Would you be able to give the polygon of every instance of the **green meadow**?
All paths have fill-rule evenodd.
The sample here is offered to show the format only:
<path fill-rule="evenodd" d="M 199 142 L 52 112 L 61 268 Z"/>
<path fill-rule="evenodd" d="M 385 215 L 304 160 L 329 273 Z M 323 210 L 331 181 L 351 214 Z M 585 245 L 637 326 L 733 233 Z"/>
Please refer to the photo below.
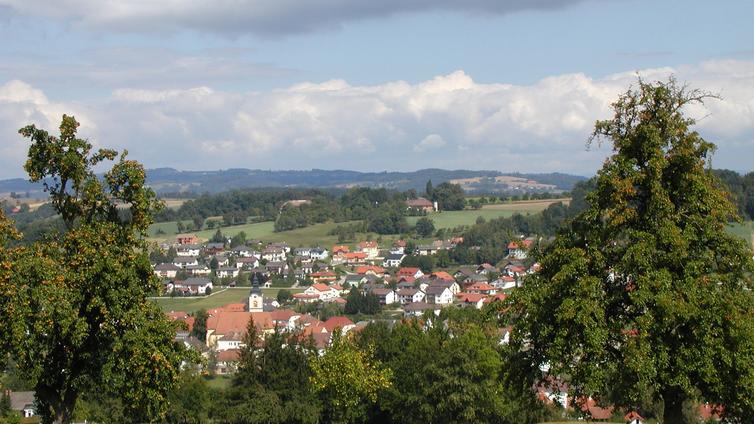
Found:
<path fill-rule="evenodd" d="M 195 297 L 178 297 L 152 298 L 151 300 L 157 303 L 164 312 L 175 311 L 194 312 L 200 309 L 210 309 L 215 308 L 232 303 L 240 303 L 246 301 L 249 295 L 250 287 L 236 287 L 217 292 L 209 296 Z M 265 297 L 275 298 L 280 288 L 263 288 L 263 293 Z M 302 292 L 303 288 L 297 289 L 288 289 L 292 292 Z"/>

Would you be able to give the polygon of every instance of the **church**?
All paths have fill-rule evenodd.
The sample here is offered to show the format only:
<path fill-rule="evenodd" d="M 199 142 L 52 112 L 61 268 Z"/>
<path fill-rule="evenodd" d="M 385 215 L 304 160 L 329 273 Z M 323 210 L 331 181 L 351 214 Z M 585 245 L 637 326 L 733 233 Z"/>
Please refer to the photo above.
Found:
<path fill-rule="evenodd" d="M 254 272 L 252 280 L 252 287 L 248 299 L 248 308 L 247 308 L 249 312 L 263 312 L 264 298 L 263 294 L 260 287 L 259 280 L 259 274 Z"/>

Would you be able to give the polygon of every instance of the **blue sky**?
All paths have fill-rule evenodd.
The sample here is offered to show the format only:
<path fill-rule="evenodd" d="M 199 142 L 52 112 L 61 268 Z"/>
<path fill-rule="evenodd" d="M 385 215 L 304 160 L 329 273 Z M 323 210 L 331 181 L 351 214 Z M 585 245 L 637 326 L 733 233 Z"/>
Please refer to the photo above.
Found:
<path fill-rule="evenodd" d="M 636 72 L 648 78 L 665 78 L 671 74 L 698 87 L 722 94 L 723 99 L 688 111 L 701 119 L 697 129 L 719 147 L 714 166 L 751 171 L 754 149 L 754 2 L 743 1 L 541 0 L 527 1 L 453 0 L 316 1 L 274 0 L 163 2 L 92 0 L 0 0 L 0 131 L 0 178 L 24 176 L 21 167 L 26 147 L 15 131 L 29 122 L 53 129 L 63 113 L 74 113 L 82 122 L 81 133 L 99 145 L 127 149 L 148 167 L 170 166 L 182 169 L 217 169 L 221 168 L 403 170 L 433 167 L 543 172 L 560 171 L 588 175 L 594 172 L 609 152 L 607 147 L 585 150 L 585 141 L 594 120 L 609 117 L 609 102 L 634 81 Z"/>

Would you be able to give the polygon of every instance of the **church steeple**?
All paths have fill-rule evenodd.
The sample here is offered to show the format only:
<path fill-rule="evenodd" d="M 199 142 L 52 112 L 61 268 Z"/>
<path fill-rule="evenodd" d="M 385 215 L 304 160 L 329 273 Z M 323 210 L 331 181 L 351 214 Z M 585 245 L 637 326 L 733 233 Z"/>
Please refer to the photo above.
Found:
<path fill-rule="evenodd" d="M 258 273 L 254 272 L 252 279 L 252 286 L 248 300 L 248 308 L 249 312 L 263 312 L 263 294 L 260 287 Z"/>

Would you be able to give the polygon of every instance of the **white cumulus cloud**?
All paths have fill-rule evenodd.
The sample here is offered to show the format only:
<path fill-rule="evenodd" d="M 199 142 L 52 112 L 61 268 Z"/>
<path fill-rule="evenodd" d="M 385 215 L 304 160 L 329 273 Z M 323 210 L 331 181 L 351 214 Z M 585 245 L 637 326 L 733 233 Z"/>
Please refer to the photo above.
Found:
<path fill-rule="evenodd" d="M 144 162 L 148 167 L 170 166 L 182 169 L 212 169 L 236 167 L 271 169 L 311 169 L 411 170 L 429 167 L 488 169 L 539 172 L 559 171 L 586 174 L 594 173 L 609 152 L 610 146 L 586 148 L 586 141 L 596 120 L 611 117 L 610 104 L 636 80 L 636 71 L 595 78 L 580 73 L 550 76 L 530 85 L 480 84 L 462 70 L 414 84 L 396 80 L 377 85 L 354 86 L 342 80 L 298 84 L 291 87 L 267 91 L 233 92 L 206 87 L 166 90 L 118 89 L 109 98 L 82 102 L 50 102 L 41 90 L 20 81 L 10 81 L 0 86 L 0 177 L 19 176 L 24 157 L 24 142 L 19 140 L 16 129 L 31 122 L 52 130 L 57 127 L 61 113 L 72 113 L 83 119 L 82 130 L 97 144 L 129 149 L 133 157 Z M 741 170 L 752 169 L 750 157 L 754 156 L 754 62 L 725 60 L 671 68 L 641 70 L 639 74 L 647 80 L 668 78 L 671 74 L 693 87 L 722 95 L 722 100 L 710 99 L 702 106 L 689 107 L 688 112 L 699 120 L 696 129 L 719 147 L 713 165 Z"/>

